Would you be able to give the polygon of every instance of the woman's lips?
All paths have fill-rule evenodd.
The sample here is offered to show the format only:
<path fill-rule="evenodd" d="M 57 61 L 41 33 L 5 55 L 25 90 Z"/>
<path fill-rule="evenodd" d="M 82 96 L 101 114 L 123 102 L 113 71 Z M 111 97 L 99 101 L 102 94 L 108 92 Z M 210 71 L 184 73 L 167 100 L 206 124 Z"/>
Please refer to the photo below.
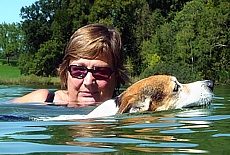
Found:
<path fill-rule="evenodd" d="M 80 96 L 87 97 L 93 97 L 93 95 L 94 95 L 98 92 L 93 92 L 85 91 L 81 91 L 78 93 L 82 95 Z"/>
<path fill-rule="evenodd" d="M 96 104 L 94 103 L 98 102 L 99 98 L 98 92 L 81 91 L 80 91 L 78 95 L 78 98 L 79 104 L 85 105 L 84 104 L 86 105 L 89 104 Z"/>

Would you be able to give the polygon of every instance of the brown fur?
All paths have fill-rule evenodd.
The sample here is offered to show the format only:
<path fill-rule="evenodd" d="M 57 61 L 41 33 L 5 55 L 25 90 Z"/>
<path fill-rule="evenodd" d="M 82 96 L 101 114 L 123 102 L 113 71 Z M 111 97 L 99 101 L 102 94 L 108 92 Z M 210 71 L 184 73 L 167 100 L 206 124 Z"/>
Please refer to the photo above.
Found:
<path fill-rule="evenodd" d="M 117 114 L 138 112 L 149 111 L 159 111 L 173 109 L 177 109 L 187 107 L 202 106 L 209 105 L 213 97 L 214 82 L 210 80 L 196 81 L 191 83 L 183 84 L 179 83 L 175 76 L 162 75 L 155 75 L 141 80 L 135 83 L 125 90 L 115 101 L 118 108 Z"/>
<path fill-rule="evenodd" d="M 172 93 L 173 87 L 170 83 L 172 82 L 172 78 L 170 76 L 160 75 L 156 75 L 148 78 L 143 79 L 129 87 L 127 90 L 122 93 L 119 99 L 117 99 L 117 104 L 121 106 L 118 107 L 120 107 L 117 113 L 119 114 L 124 113 L 128 110 L 129 110 L 130 106 L 138 102 L 144 102 L 146 98 L 150 98 L 150 105 L 148 111 L 156 111 L 156 109 L 164 104 L 168 99 L 171 93 Z"/>

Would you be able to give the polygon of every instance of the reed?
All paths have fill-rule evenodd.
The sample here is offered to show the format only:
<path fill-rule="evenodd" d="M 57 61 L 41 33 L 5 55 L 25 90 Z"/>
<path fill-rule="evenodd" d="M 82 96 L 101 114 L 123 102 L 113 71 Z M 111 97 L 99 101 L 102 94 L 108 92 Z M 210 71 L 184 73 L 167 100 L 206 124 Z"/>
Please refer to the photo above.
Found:
<path fill-rule="evenodd" d="M 3 85 L 31 85 L 29 84 L 38 85 L 51 85 L 60 86 L 60 81 L 59 77 L 39 77 L 35 75 L 30 75 L 28 76 L 21 76 L 17 78 L 0 78 L 0 84 Z"/>

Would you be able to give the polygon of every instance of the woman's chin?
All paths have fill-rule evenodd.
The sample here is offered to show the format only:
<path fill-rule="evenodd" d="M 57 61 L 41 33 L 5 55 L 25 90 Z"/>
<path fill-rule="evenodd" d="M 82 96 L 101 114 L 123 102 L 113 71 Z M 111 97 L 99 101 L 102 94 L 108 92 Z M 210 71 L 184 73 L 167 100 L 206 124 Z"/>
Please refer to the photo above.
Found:
<path fill-rule="evenodd" d="M 99 103 L 93 98 L 91 97 L 85 97 L 80 99 L 79 98 L 78 102 L 69 102 L 68 107 L 75 107 L 84 106 L 95 105 Z"/>

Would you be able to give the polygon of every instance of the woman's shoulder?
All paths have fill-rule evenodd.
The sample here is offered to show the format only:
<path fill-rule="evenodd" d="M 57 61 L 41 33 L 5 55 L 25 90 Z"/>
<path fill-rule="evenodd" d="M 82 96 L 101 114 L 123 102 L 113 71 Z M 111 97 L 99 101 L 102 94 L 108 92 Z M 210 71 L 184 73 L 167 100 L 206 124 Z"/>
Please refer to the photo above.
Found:
<path fill-rule="evenodd" d="M 68 100 L 68 95 L 67 90 L 58 90 L 55 92 L 55 96 L 54 100 L 55 102 L 66 101 Z"/>
<path fill-rule="evenodd" d="M 21 97 L 15 99 L 10 102 L 44 102 L 46 99 L 50 91 L 46 89 L 39 89 L 37 90 L 36 90 L 32 92 Z"/>

